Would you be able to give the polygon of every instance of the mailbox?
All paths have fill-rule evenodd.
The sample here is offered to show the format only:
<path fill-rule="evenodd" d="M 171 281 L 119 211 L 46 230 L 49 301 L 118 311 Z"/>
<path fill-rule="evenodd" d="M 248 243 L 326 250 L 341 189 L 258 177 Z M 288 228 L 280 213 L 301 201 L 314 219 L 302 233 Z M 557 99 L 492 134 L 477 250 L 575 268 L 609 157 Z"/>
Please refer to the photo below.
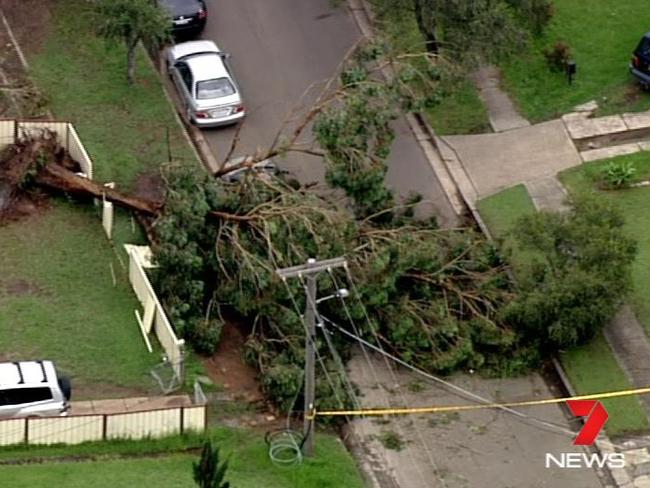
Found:
<path fill-rule="evenodd" d="M 577 64 L 575 60 L 568 60 L 566 63 L 566 72 L 569 84 L 571 84 L 574 77 L 577 71 Z"/>

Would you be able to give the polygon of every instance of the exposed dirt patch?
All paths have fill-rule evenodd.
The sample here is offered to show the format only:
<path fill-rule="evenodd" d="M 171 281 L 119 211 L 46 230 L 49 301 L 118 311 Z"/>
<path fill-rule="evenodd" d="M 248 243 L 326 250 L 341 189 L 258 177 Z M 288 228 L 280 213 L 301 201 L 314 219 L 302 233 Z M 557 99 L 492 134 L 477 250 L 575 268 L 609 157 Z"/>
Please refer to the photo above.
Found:
<path fill-rule="evenodd" d="M 165 198 L 164 183 L 159 173 L 157 172 L 143 172 L 137 176 L 134 187 L 134 195 L 137 197 L 148 200 L 158 202 L 163 202 Z"/>
<path fill-rule="evenodd" d="M 624 94 L 624 98 L 627 104 L 632 104 L 638 102 L 641 97 L 645 95 L 647 96 L 642 88 L 640 84 L 636 84 L 629 85 L 626 90 Z"/>
<path fill-rule="evenodd" d="M 244 334 L 239 327 L 227 322 L 224 327 L 218 349 L 214 356 L 203 361 L 210 378 L 215 384 L 223 386 L 224 390 L 233 399 L 251 402 L 258 402 L 264 400 L 258 384 L 256 371 L 243 361 L 244 344 L 246 339 Z"/>
<path fill-rule="evenodd" d="M 50 208 L 50 204 L 47 195 L 41 192 L 34 191 L 27 194 L 20 194 L 12 197 L 7 207 L 0 214 L 0 226 L 32 216 L 40 214 Z M 0 203 L 0 207 L 4 206 Z"/>
<path fill-rule="evenodd" d="M 31 295 L 36 296 L 46 294 L 46 291 L 36 283 L 32 283 L 23 279 L 13 279 L 15 280 L 4 281 L 0 281 L 0 294 L 6 293 L 7 295 L 17 296 Z"/>
<path fill-rule="evenodd" d="M 8 22 L 10 30 L 6 28 L 4 23 L 0 21 L 0 116 L 10 118 L 14 117 L 27 118 L 42 118 L 48 115 L 47 105 L 48 101 L 44 94 L 34 87 L 30 81 L 23 64 L 23 59 L 35 55 L 43 45 L 48 35 L 51 24 L 49 2 L 42 0 L 0 0 L 0 7 Z"/>
<path fill-rule="evenodd" d="M 203 361 L 205 367 L 209 377 L 216 385 L 223 388 L 223 392 L 212 395 L 213 401 L 210 407 L 210 417 L 217 420 L 219 424 L 234 427 L 244 427 L 251 428 L 264 432 L 271 431 L 284 426 L 284 419 L 275 412 L 274 408 L 265 398 L 260 389 L 255 369 L 246 364 L 243 360 L 244 347 L 246 336 L 242 328 L 228 321 L 224 328 L 218 349 L 214 356 Z"/>
<path fill-rule="evenodd" d="M 23 51 L 26 56 L 39 53 L 47 38 L 52 26 L 51 17 L 51 9 L 52 2 L 48 0 L 0 0 L 0 7 L 8 21 L 14 34 Z"/>

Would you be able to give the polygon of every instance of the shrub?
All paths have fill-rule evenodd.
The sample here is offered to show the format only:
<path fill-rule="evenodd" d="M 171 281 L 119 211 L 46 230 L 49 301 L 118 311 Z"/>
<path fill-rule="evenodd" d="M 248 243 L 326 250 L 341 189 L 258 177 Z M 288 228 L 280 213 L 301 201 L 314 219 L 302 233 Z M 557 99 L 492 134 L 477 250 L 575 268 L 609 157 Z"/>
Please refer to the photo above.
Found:
<path fill-rule="evenodd" d="M 402 450 L 404 446 L 404 442 L 400 436 L 396 433 L 392 431 L 383 431 L 379 437 L 379 440 L 383 446 L 387 449 L 398 451 Z"/>
<path fill-rule="evenodd" d="M 206 440 L 204 443 L 201 455 L 199 461 L 193 463 L 193 478 L 196 484 L 201 488 L 230 488 L 230 483 L 225 480 L 225 475 L 228 468 L 228 461 L 220 461 L 220 455 L 219 448 L 213 445 L 212 441 Z"/>
<path fill-rule="evenodd" d="M 551 20 L 555 13 L 555 8 L 553 2 L 550 0 L 530 0 L 525 4 L 528 4 L 528 17 L 532 32 L 536 35 L 540 35 Z"/>
<path fill-rule="evenodd" d="M 552 48 L 544 49 L 542 52 L 549 66 L 552 71 L 563 71 L 573 54 L 569 45 L 562 41 L 557 41 Z"/>
<path fill-rule="evenodd" d="M 636 254 L 636 244 L 623 233 L 624 220 L 621 212 L 608 201 L 587 194 L 573 200 L 571 212 L 553 213 L 543 212 L 521 219 L 513 232 L 521 249 L 534 252 L 536 257 L 528 272 L 518 274 L 520 288 L 519 293 L 504 311 L 504 320 L 520 333 L 524 343 L 544 353 L 581 344 L 590 339 L 617 311 L 631 286 L 631 264 Z"/>
<path fill-rule="evenodd" d="M 188 321 L 189 326 L 187 332 L 189 338 L 196 351 L 201 354 L 208 355 L 214 354 L 220 341 L 223 324 L 222 320 L 218 319 L 212 319 L 206 320 L 202 318 L 197 319 L 193 318 Z"/>
<path fill-rule="evenodd" d="M 602 171 L 601 176 L 607 186 L 607 187 L 619 189 L 629 186 L 633 179 L 636 173 L 636 169 L 632 163 L 628 161 L 619 161 L 621 162 L 610 161 Z"/>

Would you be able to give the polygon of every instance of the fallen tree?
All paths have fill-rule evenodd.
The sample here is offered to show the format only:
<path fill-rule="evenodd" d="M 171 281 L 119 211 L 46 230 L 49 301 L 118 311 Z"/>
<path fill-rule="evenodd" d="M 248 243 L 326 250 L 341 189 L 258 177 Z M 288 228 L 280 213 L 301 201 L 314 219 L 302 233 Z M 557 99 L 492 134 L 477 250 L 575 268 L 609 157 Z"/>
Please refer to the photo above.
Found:
<path fill-rule="evenodd" d="M 159 216 L 163 203 L 136 197 L 119 191 L 89 179 L 82 173 L 79 163 L 73 160 L 57 140 L 56 133 L 48 130 L 43 130 L 24 138 L 6 149 L 0 161 L 0 216 L 9 209 L 13 200 L 32 186 L 36 186 L 60 192 L 106 200 L 149 217 Z"/>

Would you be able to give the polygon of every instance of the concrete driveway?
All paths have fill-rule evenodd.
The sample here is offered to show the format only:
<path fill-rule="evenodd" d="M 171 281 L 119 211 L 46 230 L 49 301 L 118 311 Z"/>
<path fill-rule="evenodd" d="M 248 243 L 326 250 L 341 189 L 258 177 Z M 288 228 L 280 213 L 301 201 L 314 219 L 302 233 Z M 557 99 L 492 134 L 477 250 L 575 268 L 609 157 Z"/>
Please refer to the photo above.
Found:
<path fill-rule="evenodd" d="M 478 199 L 484 198 L 501 190 L 523 182 L 550 176 L 581 163 L 580 156 L 561 120 L 554 120 L 535 125 L 492 134 L 446 136 L 442 139 L 455 149 L 455 154 L 447 154 L 450 158 L 459 157 Z M 443 152 L 447 149 L 443 143 Z"/>
<path fill-rule="evenodd" d="M 214 41 L 225 51 L 231 53 L 234 72 L 242 91 L 248 113 L 240 135 L 240 141 L 233 157 L 254 153 L 258 148 L 268 148 L 288 114 L 297 109 L 304 114 L 324 84 L 335 72 L 348 51 L 360 38 L 360 33 L 352 17 L 344 7 L 333 8 L 331 0 L 285 0 L 263 1 L 229 0 L 207 0 L 209 16 L 203 37 Z M 435 213 L 444 216 L 442 220 L 452 226 L 454 213 L 418 143 L 404 120 L 399 120 L 395 126 L 397 135 L 389 163 L 388 183 L 404 197 L 415 190 L 429 202 L 419 205 L 419 214 Z M 304 182 L 323 181 L 324 167 L 320 158 L 301 154 L 289 156 L 279 164 Z M 219 163 L 227 155 L 236 127 L 203 130 L 207 140 Z M 311 139 L 311 130 L 304 132 Z"/>

